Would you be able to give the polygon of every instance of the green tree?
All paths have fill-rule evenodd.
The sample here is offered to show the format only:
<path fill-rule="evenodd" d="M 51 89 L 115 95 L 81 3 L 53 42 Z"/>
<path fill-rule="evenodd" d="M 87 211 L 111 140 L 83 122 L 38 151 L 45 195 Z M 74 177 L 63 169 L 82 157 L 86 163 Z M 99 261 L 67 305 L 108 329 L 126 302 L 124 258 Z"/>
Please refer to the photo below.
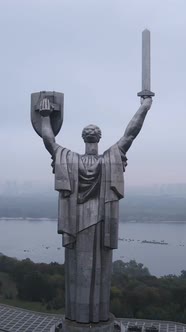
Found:
<path fill-rule="evenodd" d="M 55 289 L 54 287 L 47 277 L 39 272 L 35 271 L 25 275 L 22 281 L 17 283 L 18 294 L 18 298 L 30 301 L 45 301 L 47 302 L 52 299 L 55 295 Z"/>

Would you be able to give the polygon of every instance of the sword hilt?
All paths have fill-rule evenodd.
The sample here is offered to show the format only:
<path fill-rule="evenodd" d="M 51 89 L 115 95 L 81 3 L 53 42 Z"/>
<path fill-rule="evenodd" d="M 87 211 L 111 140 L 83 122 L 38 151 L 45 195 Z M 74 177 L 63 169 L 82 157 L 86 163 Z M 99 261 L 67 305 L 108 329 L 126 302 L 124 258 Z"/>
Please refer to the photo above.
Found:
<path fill-rule="evenodd" d="M 155 96 L 155 93 L 150 91 L 151 90 L 145 90 L 147 89 L 143 90 L 142 91 L 137 93 L 137 96 L 144 98 L 147 97 L 151 97 Z"/>

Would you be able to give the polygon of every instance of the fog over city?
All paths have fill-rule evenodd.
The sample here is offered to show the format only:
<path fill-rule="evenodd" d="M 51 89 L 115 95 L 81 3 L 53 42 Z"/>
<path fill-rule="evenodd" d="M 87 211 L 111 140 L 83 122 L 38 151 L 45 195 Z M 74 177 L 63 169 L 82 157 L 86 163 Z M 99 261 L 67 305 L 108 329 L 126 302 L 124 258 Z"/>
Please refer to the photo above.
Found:
<path fill-rule="evenodd" d="M 56 139 L 58 143 L 80 153 L 84 153 L 84 143 L 81 137 L 81 132 L 84 126 L 91 123 L 98 125 L 102 130 L 99 152 L 101 153 L 117 141 L 122 135 L 128 123 L 139 107 L 140 101 L 136 94 L 141 90 L 141 32 L 147 27 L 151 32 L 151 86 L 156 95 L 141 132 L 134 142 L 128 153 L 128 166 L 126 172 L 126 186 L 143 185 L 186 183 L 186 54 L 185 32 L 186 28 L 186 0 L 127 0 L 34 0 L 30 1 L 20 0 L 0 0 L 0 38 L 1 44 L 0 67 L 0 141 L 1 167 L 0 182 L 13 181 L 21 182 L 30 181 L 41 183 L 53 183 L 50 156 L 45 149 L 41 139 L 33 130 L 30 120 L 30 93 L 44 90 L 63 92 L 65 96 L 64 123 Z"/>

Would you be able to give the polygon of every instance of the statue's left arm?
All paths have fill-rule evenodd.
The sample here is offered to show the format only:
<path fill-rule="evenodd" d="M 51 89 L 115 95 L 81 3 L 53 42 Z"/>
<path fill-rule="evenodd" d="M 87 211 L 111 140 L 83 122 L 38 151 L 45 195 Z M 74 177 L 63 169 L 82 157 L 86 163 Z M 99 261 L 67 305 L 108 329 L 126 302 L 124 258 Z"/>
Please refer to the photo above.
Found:
<path fill-rule="evenodd" d="M 123 136 L 117 143 L 120 149 L 125 153 L 127 152 L 133 142 L 133 141 L 139 133 L 142 127 L 146 116 L 149 109 L 150 109 L 152 102 L 152 98 L 148 98 L 150 97 L 141 100 L 141 105 L 140 107 L 129 123 L 125 131 Z"/>

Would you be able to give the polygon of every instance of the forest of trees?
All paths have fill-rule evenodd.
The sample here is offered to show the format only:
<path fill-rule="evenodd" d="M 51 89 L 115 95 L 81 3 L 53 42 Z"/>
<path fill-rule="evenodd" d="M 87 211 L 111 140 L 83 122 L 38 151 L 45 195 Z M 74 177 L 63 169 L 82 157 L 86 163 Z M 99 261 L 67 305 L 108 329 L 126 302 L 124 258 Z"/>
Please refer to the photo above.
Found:
<path fill-rule="evenodd" d="M 110 310 L 117 317 L 130 317 L 151 319 L 170 320 L 186 323 L 186 271 L 181 271 L 180 276 L 171 275 L 159 278 L 150 275 L 148 269 L 141 264 L 131 261 L 127 264 L 120 260 L 113 263 L 113 268 Z M 43 308 L 49 311 L 64 308 L 65 300 L 65 291 L 64 266 L 57 263 L 52 263 L 48 264 L 42 263 L 34 263 L 28 259 L 20 261 L 16 259 L 5 256 L 0 256 L 0 302 L 4 302 L 6 299 L 15 304 L 15 300 L 23 301 L 38 302 L 42 304 Z"/>

